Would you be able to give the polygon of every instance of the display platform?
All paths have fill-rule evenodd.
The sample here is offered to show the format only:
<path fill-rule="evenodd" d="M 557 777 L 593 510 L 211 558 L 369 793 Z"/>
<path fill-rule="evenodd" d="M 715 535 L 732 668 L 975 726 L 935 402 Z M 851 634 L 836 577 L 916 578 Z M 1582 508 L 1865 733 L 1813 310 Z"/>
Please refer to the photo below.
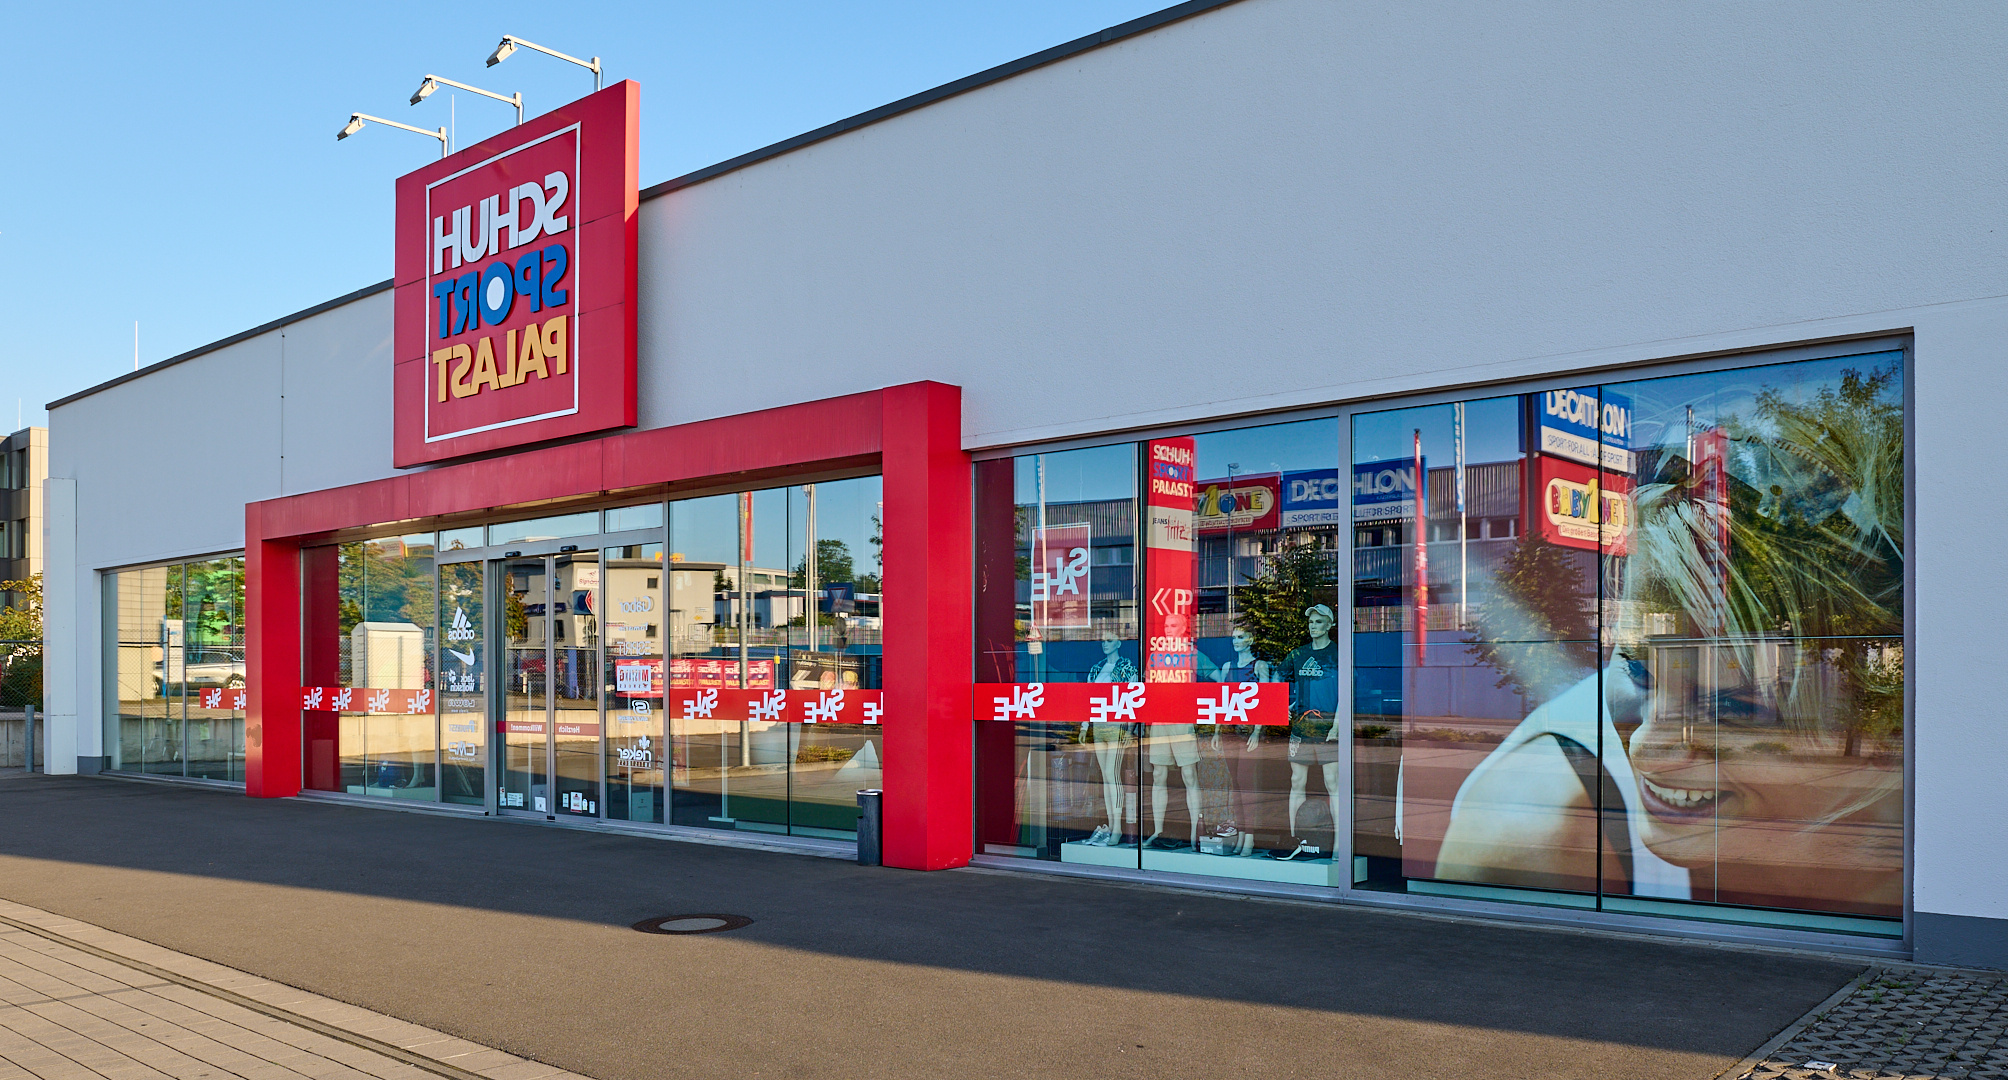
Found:
<path fill-rule="evenodd" d="M 1189 851 L 1165 851 L 1147 850 L 1142 853 L 1141 869 L 1213 877 L 1339 888 L 1345 883 L 1345 868 L 1329 859 L 1281 861 L 1260 856 L 1221 856 Z M 1061 844 L 1061 862 L 1068 864 L 1106 866 L 1134 869 L 1139 867 L 1137 847 L 1133 846 L 1107 847 L 1075 841 Z"/>

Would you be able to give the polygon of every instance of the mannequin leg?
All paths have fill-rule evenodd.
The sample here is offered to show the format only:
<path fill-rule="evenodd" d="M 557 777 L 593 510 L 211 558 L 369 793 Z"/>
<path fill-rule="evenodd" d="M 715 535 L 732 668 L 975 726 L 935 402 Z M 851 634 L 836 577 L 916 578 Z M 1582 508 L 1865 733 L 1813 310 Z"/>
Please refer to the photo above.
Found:
<path fill-rule="evenodd" d="M 1097 725 L 1094 737 L 1094 750 L 1102 777 L 1102 790 L 1107 820 L 1112 842 L 1119 840 L 1122 835 L 1122 812 L 1123 796 L 1121 780 L 1122 751 L 1119 731 L 1104 735 L 1103 730 L 1108 725 Z"/>
<path fill-rule="evenodd" d="M 1341 838 L 1339 834 L 1341 817 L 1341 803 L 1344 790 L 1342 783 L 1342 763 L 1335 762 L 1322 765 L 1323 778 L 1327 789 L 1327 793 L 1334 833 L 1329 851 L 1334 859 L 1338 859 L 1338 850 L 1341 845 Z"/>
<path fill-rule="evenodd" d="M 1164 820 L 1168 805 L 1168 777 L 1169 765 L 1152 762 L 1151 769 L 1152 779 L 1151 800 L 1153 833 L 1149 839 L 1155 840 L 1164 831 Z"/>
<path fill-rule="evenodd" d="M 1307 764 L 1290 761 L 1291 783 L 1287 804 L 1289 835 L 1293 838 L 1297 836 L 1297 820 L 1299 812 L 1307 799 L 1309 769 Z"/>
<path fill-rule="evenodd" d="M 1194 851 L 1198 851 L 1198 840 L 1201 815 L 1202 792 L 1198 780 L 1198 770 L 1196 763 L 1179 767 L 1185 790 L 1185 797 L 1189 818 L 1190 842 Z"/>

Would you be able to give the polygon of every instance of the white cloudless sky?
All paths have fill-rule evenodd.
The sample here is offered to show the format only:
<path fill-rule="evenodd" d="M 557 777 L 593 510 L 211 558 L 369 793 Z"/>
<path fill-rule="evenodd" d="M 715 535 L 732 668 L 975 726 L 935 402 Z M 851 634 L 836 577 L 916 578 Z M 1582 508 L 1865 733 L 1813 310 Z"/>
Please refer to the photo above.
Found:
<path fill-rule="evenodd" d="M 1169 5 L 1172 0 L 752 0 L 614 4 L 489 1 L 477 4 L 344 3 L 162 4 L 21 3 L 8 9 L 0 87 L 0 289 L 9 326 L 0 344 L 0 415 L 19 398 L 24 424 L 45 423 L 44 403 L 132 370 L 137 320 L 140 362 L 146 365 L 389 277 L 395 177 L 438 157 L 435 141 L 375 125 L 340 143 L 333 137 L 355 110 L 430 128 L 452 124 L 463 147 L 505 128 L 515 117 L 509 105 L 443 89 L 416 107 L 406 102 L 427 72 L 524 98 L 531 116 L 591 91 L 590 71 L 523 50 L 493 69 L 483 63 L 505 32 L 604 63 L 608 78 L 641 84 L 641 182 L 644 187 Z M 189 417 L 191 437 L 221 419 Z"/>

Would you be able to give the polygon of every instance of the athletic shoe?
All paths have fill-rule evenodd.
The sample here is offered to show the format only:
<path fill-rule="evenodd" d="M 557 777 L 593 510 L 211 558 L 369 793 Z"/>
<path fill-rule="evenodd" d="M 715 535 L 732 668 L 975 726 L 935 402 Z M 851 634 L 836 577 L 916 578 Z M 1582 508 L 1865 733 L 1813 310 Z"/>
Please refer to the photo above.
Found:
<path fill-rule="evenodd" d="M 1320 856 L 1322 852 L 1321 848 L 1307 842 L 1300 842 L 1296 849 L 1282 857 L 1280 861 L 1290 861 L 1302 858 L 1309 861 Z"/>
<path fill-rule="evenodd" d="M 1146 846 L 1151 850 L 1170 851 L 1186 850 L 1192 847 L 1188 841 L 1174 839 L 1166 837 L 1159 837 L 1150 841 Z"/>
<path fill-rule="evenodd" d="M 1084 844 L 1098 846 L 1107 846 L 1113 841 L 1111 831 L 1106 824 L 1096 825 L 1091 835 L 1085 839 Z"/>

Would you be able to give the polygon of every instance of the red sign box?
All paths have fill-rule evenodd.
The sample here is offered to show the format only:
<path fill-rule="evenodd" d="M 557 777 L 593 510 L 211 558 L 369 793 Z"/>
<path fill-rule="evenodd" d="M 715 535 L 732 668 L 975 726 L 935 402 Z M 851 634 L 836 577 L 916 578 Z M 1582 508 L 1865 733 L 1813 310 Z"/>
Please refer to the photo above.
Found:
<path fill-rule="evenodd" d="M 1151 440 L 1148 445 L 1147 527 L 1145 533 L 1144 681 L 1152 683 L 1192 683 L 1196 678 L 1197 650 L 1194 640 L 1196 593 L 1195 444 L 1189 436 Z"/>
<path fill-rule="evenodd" d="M 638 86 L 623 82 L 545 114 L 401 178 L 397 182 L 394 356 L 395 433 L 394 463 L 398 468 L 636 424 Z"/>
<path fill-rule="evenodd" d="M 1606 553 L 1618 555 L 1628 554 L 1633 522 L 1632 478 L 1626 474 L 1610 471 L 1548 455 L 1537 455 L 1535 505 L 1532 517 L 1541 538 L 1556 545 L 1586 550 L 1598 550 L 1600 541 Z"/>
<path fill-rule="evenodd" d="M 1032 619 L 1035 630 L 1062 629 L 1085 629 L 1091 627 L 1091 560 L 1092 528 L 1089 523 L 1081 522 L 1034 528 L 1031 575 L 1031 597 Z"/>
<path fill-rule="evenodd" d="M 1273 531 L 1280 526 L 1281 474 L 1272 473 L 1198 481 L 1196 494 L 1197 502 L 1196 516 L 1197 530 L 1201 535 L 1234 532 Z"/>

